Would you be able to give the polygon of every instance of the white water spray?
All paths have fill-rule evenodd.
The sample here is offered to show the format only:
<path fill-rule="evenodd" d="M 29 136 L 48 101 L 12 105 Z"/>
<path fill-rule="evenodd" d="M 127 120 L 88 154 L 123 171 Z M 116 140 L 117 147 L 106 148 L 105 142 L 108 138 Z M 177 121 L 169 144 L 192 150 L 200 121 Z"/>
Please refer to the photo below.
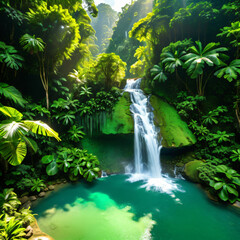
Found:
<path fill-rule="evenodd" d="M 125 91 L 130 93 L 132 104 L 130 107 L 134 120 L 134 170 L 135 168 L 134 174 L 130 177 L 129 181 L 135 181 L 144 180 L 147 182 L 141 187 L 145 187 L 148 190 L 152 189 L 159 190 L 165 192 L 170 192 L 175 189 L 177 189 L 177 185 L 173 183 L 173 181 L 166 177 L 162 175 L 162 172 L 160 160 L 161 142 L 158 138 L 158 131 L 154 124 L 154 117 L 150 103 L 148 97 L 146 97 L 141 89 L 140 90 L 141 79 L 136 80 L 132 79 L 128 79 L 125 87 Z"/>

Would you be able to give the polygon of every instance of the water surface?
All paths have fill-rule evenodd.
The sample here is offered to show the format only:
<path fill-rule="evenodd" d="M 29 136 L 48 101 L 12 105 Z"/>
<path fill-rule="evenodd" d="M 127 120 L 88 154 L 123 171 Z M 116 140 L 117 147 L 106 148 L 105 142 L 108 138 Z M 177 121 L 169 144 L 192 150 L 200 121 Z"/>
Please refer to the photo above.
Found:
<path fill-rule="evenodd" d="M 144 239 L 163 240 L 234 240 L 239 238 L 240 232 L 240 213 L 236 211 L 232 208 L 213 203 L 206 197 L 205 193 L 194 184 L 183 180 L 177 179 L 173 180 L 178 186 L 178 190 L 174 190 L 170 193 L 165 193 L 150 191 L 140 187 L 145 184 L 142 181 L 130 183 L 127 175 L 117 175 L 100 179 L 93 184 L 81 183 L 69 185 L 57 192 L 50 195 L 47 199 L 43 199 L 34 209 L 34 212 L 38 214 L 37 218 L 40 228 L 57 240 L 140 240 Z"/>

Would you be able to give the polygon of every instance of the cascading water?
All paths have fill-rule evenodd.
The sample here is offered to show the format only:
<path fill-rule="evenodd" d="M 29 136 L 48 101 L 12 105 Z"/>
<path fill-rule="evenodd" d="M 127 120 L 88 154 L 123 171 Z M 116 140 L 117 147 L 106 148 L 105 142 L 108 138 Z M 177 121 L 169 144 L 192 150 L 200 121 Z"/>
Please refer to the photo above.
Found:
<path fill-rule="evenodd" d="M 161 146 L 158 140 L 158 132 L 154 124 L 153 119 L 153 113 L 149 111 L 151 108 L 148 98 L 144 95 L 142 90 L 140 88 L 141 79 L 135 80 L 128 80 L 125 91 L 130 92 L 131 99 L 132 103 L 130 109 L 133 115 L 134 121 L 134 143 L 135 173 L 140 174 L 146 173 L 144 166 L 144 161 L 143 156 L 146 155 L 146 161 L 149 175 L 154 178 L 161 178 L 161 168 L 159 159 L 160 155 L 160 150 Z"/>
<path fill-rule="evenodd" d="M 154 117 L 150 103 L 148 97 L 146 97 L 141 89 L 140 90 L 141 79 L 133 80 L 135 79 L 128 79 L 124 91 L 128 93 L 129 91 L 132 103 L 130 109 L 133 115 L 134 121 L 134 173 L 129 180 L 130 181 L 146 180 L 148 182 L 142 187 L 147 187 L 147 189 L 153 188 L 167 192 L 171 192 L 171 190 L 177 189 L 177 185 L 171 180 L 167 177 L 162 175 L 160 159 L 161 143 L 158 138 L 158 131 L 154 124 Z"/>

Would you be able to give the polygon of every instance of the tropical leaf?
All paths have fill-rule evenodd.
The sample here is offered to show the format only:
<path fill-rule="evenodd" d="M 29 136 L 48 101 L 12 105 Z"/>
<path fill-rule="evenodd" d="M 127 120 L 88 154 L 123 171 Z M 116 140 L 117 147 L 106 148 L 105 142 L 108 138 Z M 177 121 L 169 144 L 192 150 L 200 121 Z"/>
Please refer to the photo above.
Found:
<path fill-rule="evenodd" d="M 226 51 L 229 49 L 223 47 L 215 48 L 220 44 L 218 43 L 212 42 L 206 45 L 204 49 L 203 50 L 202 44 L 200 41 L 196 41 L 196 46 L 192 46 L 188 49 L 190 53 L 188 53 L 181 58 L 186 61 L 184 65 L 187 70 L 188 75 L 192 78 L 196 78 L 200 75 L 203 74 L 203 70 L 205 65 L 205 63 L 209 66 L 211 67 L 215 65 L 220 65 L 221 62 L 219 58 L 219 53 L 222 52 Z"/>
<path fill-rule="evenodd" d="M 28 132 L 28 128 L 21 122 L 11 121 L 12 120 L 10 120 L 3 121 L 3 124 L 0 124 L 0 136 L 4 138 L 5 139 L 18 139 L 22 137 L 23 133 L 24 132 Z"/>
<path fill-rule="evenodd" d="M 226 186 L 224 185 L 222 190 L 219 192 L 218 196 L 219 196 L 221 200 L 226 201 L 229 199 L 228 193 L 226 189 Z"/>
<path fill-rule="evenodd" d="M 38 145 L 37 145 L 36 141 L 35 141 L 32 139 L 23 135 L 22 138 L 26 143 L 27 145 L 28 146 L 36 153 L 38 149 Z"/>
<path fill-rule="evenodd" d="M 61 141 L 61 140 L 58 135 L 58 133 L 51 128 L 45 123 L 39 120 L 37 121 L 25 120 L 21 121 L 28 127 L 30 131 L 36 134 L 38 134 L 46 136 L 53 137 L 59 141 Z"/>
<path fill-rule="evenodd" d="M 53 161 L 47 166 L 46 171 L 49 176 L 53 176 L 57 174 L 58 170 L 58 166 L 55 160 Z"/>
<path fill-rule="evenodd" d="M 28 34 L 24 34 L 20 39 L 20 44 L 24 47 L 22 48 L 28 52 L 32 53 L 36 53 L 44 51 L 44 47 L 45 48 L 43 40 L 40 38 L 35 38 L 35 35 L 32 36 Z"/>
<path fill-rule="evenodd" d="M 17 70 L 20 68 L 18 67 L 22 67 L 22 61 L 25 60 L 21 56 L 17 54 L 17 51 L 13 46 L 7 45 L 3 42 L 0 42 L 0 62 L 4 62 L 6 65 L 6 66 L 11 68 Z"/>
<path fill-rule="evenodd" d="M 6 116 L 13 119 L 17 121 L 20 121 L 22 119 L 23 115 L 18 111 L 14 108 L 5 106 L 1 107 L 0 108 L 0 112 Z"/>
<path fill-rule="evenodd" d="M 2 83 L 1 81 L 0 86 L 0 95 L 2 95 L 6 98 L 12 101 L 16 104 L 20 105 L 20 106 L 24 107 L 24 106 L 27 102 L 28 101 L 24 100 L 21 94 L 16 88 L 5 83 Z"/>
<path fill-rule="evenodd" d="M 169 52 L 165 52 L 161 54 L 161 58 L 163 58 L 163 59 L 162 63 L 165 64 L 165 70 L 171 73 L 175 72 L 179 66 L 182 66 L 183 64 L 182 58 L 185 53 L 187 52 L 183 51 L 181 52 L 177 51 L 173 52 L 175 53 Z"/>
<path fill-rule="evenodd" d="M 46 156 L 42 157 L 41 161 L 43 164 L 47 164 L 51 163 L 54 159 L 54 156 L 52 155 L 44 155 Z"/>
<path fill-rule="evenodd" d="M 235 59 L 237 60 L 234 60 L 228 65 L 225 64 L 225 66 L 217 71 L 216 71 L 214 75 L 220 78 L 224 77 L 226 79 L 230 82 L 237 79 L 238 75 L 240 75 L 240 59 Z"/>
<path fill-rule="evenodd" d="M 0 153 L 4 159 L 14 166 L 21 164 L 21 163 L 24 159 L 27 153 L 27 149 L 26 144 L 24 141 L 21 141 L 17 143 L 9 141 L 5 141 L 0 143 Z"/>
<path fill-rule="evenodd" d="M 165 82 L 167 79 L 167 77 L 164 72 L 162 66 L 157 65 L 153 65 L 155 66 L 150 70 L 151 76 L 154 76 L 153 81 L 159 80 L 157 81 L 161 82 Z"/>

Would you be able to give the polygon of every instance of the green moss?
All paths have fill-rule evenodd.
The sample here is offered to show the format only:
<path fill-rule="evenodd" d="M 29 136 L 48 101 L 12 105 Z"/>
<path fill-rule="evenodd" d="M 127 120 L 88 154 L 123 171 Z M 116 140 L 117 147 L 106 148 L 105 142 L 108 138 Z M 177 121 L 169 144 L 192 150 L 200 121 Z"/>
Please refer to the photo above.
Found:
<path fill-rule="evenodd" d="M 129 93 L 125 92 L 118 102 L 116 104 L 113 110 L 112 115 L 111 117 L 106 120 L 106 123 L 103 128 L 102 131 L 103 134 L 129 134 L 134 132 L 134 126 L 133 119 L 131 115 L 130 108 L 131 102 Z"/>
<path fill-rule="evenodd" d="M 160 131 L 162 139 L 162 145 L 165 147 L 179 147 L 188 146 L 196 143 L 196 139 L 192 132 L 190 130 L 185 122 L 181 120 L 181 119 L 176 110 L 170 105 L 158 97 L 154 96 L 153 95 L 150 99 L 151 103 L 154 109 L 154 118 L 156 126 L 160 127 Z"/>
<path fill-rule="evenodd" d="M 199 171 L 196 169 L 201 166 L 203 162 L 199 160 L 193 160 L 195 161 L 188 162 L 185 166 L 185 167 L 184 171 L 188 179 L 194 182 L 200 183 L 198 182 L 200 182 L 199 175 Z"/>
<path fill-rule="evenodd" d="M 104 135 L 98 136 L 91 138 L 84 138 L 81 142 L 84 149 L 86 149 L 93 154 L 97 156 L 100 162 L 100 168 L 108 173 L 124 173 L 124 166 L 133 161 L 134 156 L 133 149 L 134 149 L 133 144 L 134 139 L 133 134 L 125 134 L 123 135 Z"/>

